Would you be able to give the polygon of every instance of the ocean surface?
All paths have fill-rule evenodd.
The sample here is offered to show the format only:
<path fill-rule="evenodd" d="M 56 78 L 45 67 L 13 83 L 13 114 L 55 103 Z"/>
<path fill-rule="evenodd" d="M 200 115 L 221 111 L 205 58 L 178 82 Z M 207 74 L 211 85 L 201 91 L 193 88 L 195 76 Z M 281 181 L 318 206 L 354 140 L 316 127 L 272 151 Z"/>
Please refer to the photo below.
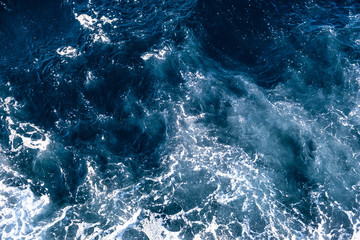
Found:
<path fill-rule="evenodd" d="M 0 239 L 151 239 L 199 239 L 204 240 L 253 239 L 360 239 L 360 2 L 356 0 L 90 0 L 0 0 Z"/>

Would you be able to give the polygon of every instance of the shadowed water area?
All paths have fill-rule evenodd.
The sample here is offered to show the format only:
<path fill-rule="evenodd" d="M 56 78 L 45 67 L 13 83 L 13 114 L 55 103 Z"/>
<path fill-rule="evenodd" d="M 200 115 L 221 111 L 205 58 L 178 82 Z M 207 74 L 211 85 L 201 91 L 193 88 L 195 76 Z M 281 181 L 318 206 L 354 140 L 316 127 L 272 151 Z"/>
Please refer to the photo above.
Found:
<path fill-rule="evenodd" d="M 243 239 L 360 239 L 360 5 L 357 1 L 203 0 L 92 1 L 72 0 L 0 0 L 0 239 L 9 239 Z"/>

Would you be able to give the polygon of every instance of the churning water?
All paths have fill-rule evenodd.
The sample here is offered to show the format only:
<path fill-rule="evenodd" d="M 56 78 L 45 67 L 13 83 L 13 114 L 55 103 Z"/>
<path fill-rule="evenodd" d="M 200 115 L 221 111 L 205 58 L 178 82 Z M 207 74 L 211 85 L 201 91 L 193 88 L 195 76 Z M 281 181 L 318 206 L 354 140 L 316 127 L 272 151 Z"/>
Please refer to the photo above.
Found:
<path fill-rule="evenodd" d="M 306 239 L 360 239 L 360 2 L 353 0 L 302 0 L 298 1 L 264 0 L 54 0 L 0 0 L 0 239 Z"/>

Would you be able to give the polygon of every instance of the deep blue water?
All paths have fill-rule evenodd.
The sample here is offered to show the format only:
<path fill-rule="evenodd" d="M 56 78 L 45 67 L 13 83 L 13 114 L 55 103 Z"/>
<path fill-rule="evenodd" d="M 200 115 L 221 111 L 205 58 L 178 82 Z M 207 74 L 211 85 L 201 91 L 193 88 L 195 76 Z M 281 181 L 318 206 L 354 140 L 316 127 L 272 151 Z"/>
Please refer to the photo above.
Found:
<path fill-rule="evenodd" d="M 0 239 L 314 239 L 360 239 L 360 5 L 358 1 L 282 0 L 112 0 L 0 0 Z"/>

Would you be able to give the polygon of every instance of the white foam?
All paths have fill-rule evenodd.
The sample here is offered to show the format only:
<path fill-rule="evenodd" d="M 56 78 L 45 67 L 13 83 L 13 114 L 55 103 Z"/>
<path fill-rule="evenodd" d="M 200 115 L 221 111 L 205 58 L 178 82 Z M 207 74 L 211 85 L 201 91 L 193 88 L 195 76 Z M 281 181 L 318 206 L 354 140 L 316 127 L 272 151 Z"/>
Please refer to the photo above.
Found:
<path fill-rule="evenodd" d="M 99 19 L 103 22 L 103 24 L 109 23 L 107 24 L 112 24 L 113 22 L 118 21 L 118 18 L 115 18 L 111 19 L 105 16 L 103 16 Z"/>
<path fill-rule="evenodd" d="M 141 57 L 144 61 L 146 61 L 153 57 L 154 57 L 159 60 L 165 60 L 167 55 L 171 52 L 171 48 L 170 48 L 166 46 L 165 47 L 159 50 L 156 49 L 151 52 L 144 53 Z"/>
<path fill-rule="evenodd" d="M 92 30 L 96 29 L 94 27 L 94 24 L 98 22 L 98 20 L 86 14 L 77 15 L 75 12 L 75 19 L 78 20 L 81 25 L 85 28 L 87 28 Z"/>
<path fill-rule="evenodd" d="M 63 56 L 70 57 L 71 58 L 80 56 L 82 54 L 80 53 L 79 53 L 77 49 L 70 46 L 65 46 L 67 47 L 61 47 L 56 50 L 57 54 L 61 55 L 59 56 Z"/>
<path fill-rule="evenodd" d="M 20 150 L 20 149 L 24 147 L 33 149 L 37 149 L 41 151 L 46 150 L 51 141 L 50 142 L 50 137 L 48 133 L 34 125 L 35 124 L 27 123 L 17 122 L 17 120 L 11 116 L 19 110 L 20 106 L 17 102 L 13 97 L 8 97 L 4 99 L 0 99 L 0 107 L 6 111 L 6 116 L 2 116 L 7 124 L 7 127 L 10 133 L 9 136 L 9 140 L 11 148 L 11 151 L 16 152 Z M 18 140 L 21 139 L 21 141 Z"/>
<path fill-rule="evenodd" d="M 10 133 L 9 138 L 11 146 L 11 151 L 17 152 L 18 151 L 23 147 L 25 147 L 42 151 L 46 150 L 51 141 L 49 135 L 34 125 L 29 123 L 21 123 L 15 124 L 11 117 L 7 116 L 6 119 Z M 40 136 L 40 139 L 32 139 L 32 135 L 36 134 Z M 22 143 L 17 146 L 18 143 L 14 141 L 21 137 Z"/>
<path fill-rule="evenodd" d="M 137 220 L 141 212 L 141 211 L 139 208 L 133 215 L 130 219 L 123 224 L 116 226 L 114 230 L 111 234 L 108 235 L 103 238 L 105 240 L 110 240 L 123 237 L 122 236 L 122 235 L 127 228 L 135 224 L 138 220 Z"/>
<path fill-rule="evenodd" d="M 86 74 L 85 83 L 86 87 L 90 87 L 94 85 L 96 81 L 96 78 L 93 72 L 92 71 L 88 71 Z"/>
<path fill-rule="evenodd" d="M 119 19 L 115 18 L 111 19 L 105 16 L 100 17 L 100 19 L 94 18 L 86 14 L 83 14 L 79 15 L 76 13 L 74 13 L 75 17 L 75 19 L 79 21 L 79 22 L 83 28 L 91 30 L 92 34 L 93 42 L 98 42 L 107 43 L 107 44 L 111 43 L 110 39 L 102 28 L 105 24 L 109 24 L 113 25 L 113 23 L 117 21 Z M 95 12 L 96 17 L 97 17 L 98 13 Z M 114 24 L 114 29 L 116 27 Z"/>
<path fill-rule="evenodd" d="M 37 229 L 32 226 L 32 221 L 34 217 L 42 212 L 46 206 L 50 203 L 50 198 L 46 195 L 39 197 L 35 197 L 29 187 L 24 189 L 20 189 L 15 187 L 10 187 L 0 182 L 0 219 L 1 217 L 0 225 L 1 235 L 3 239 L 38 239 L 40 234 L 41 228 Z"/>
<path fill-rule="evenodd" d="M 356 240 L 360 239 L 360 220 L 357 219 L 355 224 L 353 224 L 353 228 L 354 232 L 352 237 L 351 240 Z"/>
<path fill-rule="evenodd" d="M 179 232 L 172 232 L 168 230 L 163 226 L 164 222 L 161 217 L 156 214 L 152 213 L 149 212 L 149 217 L 141 221 L 141 229 L 147 236 L 150 240 L 156 240 L 160 239 L 169 240 L 175 240 L 180 239 L 179 236 Z"/>
<path fill-rule="evenodd" d="M 99 29 L 97 34 L 96 32 L 94 35 L 93 41 L 96 42 L 110 43 L 110 39 L 108 37 L 102 29 Z"/>

